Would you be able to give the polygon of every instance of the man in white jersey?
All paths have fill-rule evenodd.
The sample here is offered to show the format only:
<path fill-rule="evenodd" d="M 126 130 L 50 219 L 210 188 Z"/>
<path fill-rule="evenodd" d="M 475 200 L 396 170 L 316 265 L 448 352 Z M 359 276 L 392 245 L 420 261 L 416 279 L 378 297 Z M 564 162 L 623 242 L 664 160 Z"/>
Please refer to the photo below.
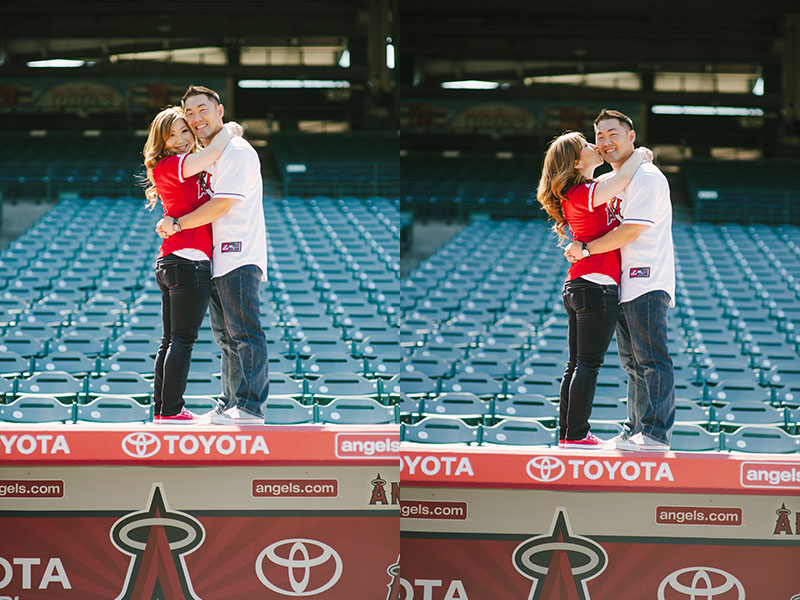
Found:
<path fill-rule="evenodd" d="M 626 189 L 613 200 L 621 224 L 615 229 L 588 244 L 573 244 L 564 252 L 569 260 L 579 260 L 585 256 L 620 249 L 622 262 L 620 301 L 616 334 L 620 361 L 628 375 L 627 398 L 628 418 L 620 435 L 608 442 L 607 447 L 621 450 L 666 451 L 669 447 L 675 416 L 675 394 L 673 366 L 668 347 L 667 326 L 668 308 L 674 306 L 675 286 L 674 254 L 671 230 L 672 216 L 669 187 L 665 176 L 651 163 L 642 163 Z M 604 158 L 616 171 L 633 152 L 636 135 L 631 118 L 618 111 L 604 109 L 595 120 L 596 143 Z"/>
<path fill-rule="evenodd" d="M 170 235 L 174 232 L 212 223 L 213 237 L 212 284 L 209 307 L 213 335 L 222 351 L 221 367 L 222 387 L 218 409 L 211 415 L 211 421 L 217 423 L 264 423 L 264 409 L 269 387 L 267 341 L 260 322 L 260 285 L 267 280 L 267 252 L 265 222 L 263 213 L 261 168 L 257 153 L 247 141 L 240 137 L 230 141 L 216 163 L 207 170 L 210 175 L 211 200 L 190 213 L 177 219 L 166 217 L 158 229 L 160 235 Z M 223 127 L 224 108 L 217 93 L 203 86 L 190 86 L 183 97 L 182 102 L 188 125 L 205 146 Z"/>

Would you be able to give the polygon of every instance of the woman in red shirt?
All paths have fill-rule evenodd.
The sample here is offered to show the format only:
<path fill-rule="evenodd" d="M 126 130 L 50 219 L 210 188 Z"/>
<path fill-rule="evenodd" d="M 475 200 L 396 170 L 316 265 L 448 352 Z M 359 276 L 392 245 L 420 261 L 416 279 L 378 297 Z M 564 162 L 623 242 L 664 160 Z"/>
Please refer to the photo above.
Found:
<path fill-rule="evenodd" d="M 190 366 L 191 353 L 208 305 L 210 289 L 210 260 L 212 253 L 211 224 L 177 233 L 164 240 L 156 262 L 156 279 L 162 294 L 163 336 L 156 355 L 154 379 L 154 423 L 194 423 L 197 416 L 185 409 L 183 398 Z M 231 122 L 226 125 L 206 148 L 199 149 L 195 136 L 189 128 L 180 107 L 170 107 L 161 111 L 153 120 L 143 152 L 149 185 L 145 191 L 151 211 L 159 200 L 165 215 L 179 219 L 210 199 L 207 176 L 203 170 L 215 162 L 233 135 L 242 133 L 239 125 Z"/>
<path fill-rule="evenodd" d="M 615 329 L 617 314 L 621 263 L 619 251 L 614 251 L 590 256 L 585 251 L 583 259 L 571 265 L 562 294 L 568 318 L 569 357 L 560 388 L 559 433 L 560 446 L 570 448 L 601 449 L 604 442 L 591 433 L 589 423 L 598 374 Z M 627 186 L 642 161 L 651 159 L 650 150 L 638 148 L 617 172 L 600 180 L 593 180 L 593 173 L 603 160 L 596 146 L 588 142 L 581 133 L 569 132 L 558 137 L 550 145 L 545 156 L 537 197 L 544 210 L 555 222 L 553 227 L 562 245 L 568 228 L 574 242 L 584 244 L 598 238 L 617 226 L 615 196 Z"/>

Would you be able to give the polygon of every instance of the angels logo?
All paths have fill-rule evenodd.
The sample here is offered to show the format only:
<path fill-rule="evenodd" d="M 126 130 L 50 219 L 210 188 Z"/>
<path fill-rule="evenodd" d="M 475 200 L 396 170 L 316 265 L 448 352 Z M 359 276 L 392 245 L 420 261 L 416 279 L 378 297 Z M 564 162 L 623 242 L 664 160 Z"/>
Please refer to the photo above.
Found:
<path fill-rule="evenodd" d="M 386 488 L 387 481 L 385 480 L 378 474 L 376 478 L 371 481 L 373 487 L 370 498 L 369 503 L 371 505 L 385 504 L 386 505 L 399 505 L 399 488 L 400 490 L 399 482 L 391 482 L 391 500 L 388 495 Z"/>
<path fill-rule="evenodd" d="M 621 202 L 619 198 L 613 197 L 606 205 L 607 225 L 616 225 L 622 221 L 621 208 Z"/>
<path fill-rule="evenodd" d="M 209 173 L 205 171 L 201 171 L 201 172 L 197 174 L 198 188 L 198 198 L 202 198 L 205 194 L 210 198 L 214 191 L 211 188 L 210 181 L 211 177 Z"/>
<path fill-rule="evenodd" d="M 513 555 L 514 568 L 520 573 L 533 581 L 528 600 L 546 600 L 556 598 L 570 598 L 576 600 L 590 600 L 586 582 L 596 577 L 605 570 L 608 560 L 606 552 L 599 544 L 588 538 L 572 534 L 565 507 L 558 507 L 549 534 L 537 536 L 526 540 L 515 548 Z"/>
<path fill-rule="evenodd" d="M 783 502 L 781 508 L 775 511 L 778 516 L 773 534 L 774 535 L 800 535 L 800 512 L 795 512 L 795 532 L 792 531 L 791 510 L 787 509 Z"/>
<path fill-rule="evenodd" d="M 205 532 L 200 522 L 186 513 L 169 510 L 161 483 L 154 483 L 147 509 L 127 515 L 115 522 L 111 530 L 111 540 L 117 549 L 132 557 L 122 590 L 115 600 L 150 600 L 158 598 L 180 598 L 190 600 L 201 600 L 193 590 L 183 556 L 192 552 L 203 543 Z"/>
<path fill-rule="evenodd" d="M 400 600 L 400 588 L 401 590 L 400 581 L 400 556 L 398 555 L 397 562 L 391 565 L 387 570 L 387 572 L 390 576 L 390 581 L 388 585 L 388 594 L 385 600 Z"/>

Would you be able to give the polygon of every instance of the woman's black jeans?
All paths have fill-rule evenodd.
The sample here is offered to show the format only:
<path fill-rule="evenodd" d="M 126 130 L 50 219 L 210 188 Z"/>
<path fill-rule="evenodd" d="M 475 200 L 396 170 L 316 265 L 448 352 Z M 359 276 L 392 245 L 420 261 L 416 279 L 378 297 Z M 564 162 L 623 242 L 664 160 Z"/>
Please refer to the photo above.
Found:
<path fill-rule="evenodd" d="M 171 416 L 177 414 L 182 410 L 184 403 L 183 397 L 190 368 L 191 353 L 208 306 L 211 281 L 210 261 L 193 261 L 171 254 L 158 259 L 156 265 L 156 279 L 162 294 L 162 308 L 163 336 L 156 355 L 154 379 L 154 415 Z"/>
<path fill-rule="evenodd" d="M 581 278 L 577 278 L 566 283 L 563 290 L 563 301 L 569 320 L 568 338 L 569 342 L 569 356 L 560 390 L 559 425 L 559 439 L 576 440 L 584 439 L 590 430 L 589 423 L 596 386 L 598 373 L 615 330 L 618 310 L 618 287 L 614 285 L 600 285 Z"/>

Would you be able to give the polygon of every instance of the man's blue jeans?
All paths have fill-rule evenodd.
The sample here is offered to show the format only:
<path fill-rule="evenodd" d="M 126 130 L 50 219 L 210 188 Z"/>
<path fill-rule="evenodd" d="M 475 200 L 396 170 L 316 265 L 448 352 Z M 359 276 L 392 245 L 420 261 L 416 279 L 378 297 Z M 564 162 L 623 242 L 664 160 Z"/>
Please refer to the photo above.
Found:
<path fill-rule="evenodd" d="M 665 291 L 657 290 L 643 295 L 631 301 L 620 304 L 616 332 L 618 349 L 621 365 L 628 374 L 627 397 L 628 418 L 623 427 L 623 433 L 628 437 L 639 432 L 660 442 L 669 444 L 675 417 L 675 392 L 673 364 L 668 351 L 667 318 L 670 297 Z"/>
<path fill-rule="evenodd" d="M 209 308 L 211 326 L 214 337 L 222 352 L 221 361 L 222 392 L 219 398 L 220 410 L 236 406 L 243 411 L 260 417 L 264 417 L 264 406 L 269 390 L 268 359 L 267 341 L 260 322 L 260 304 L 259 297 L 261 269 L 254 265 L 245 265 L 212 280 Z"/>

